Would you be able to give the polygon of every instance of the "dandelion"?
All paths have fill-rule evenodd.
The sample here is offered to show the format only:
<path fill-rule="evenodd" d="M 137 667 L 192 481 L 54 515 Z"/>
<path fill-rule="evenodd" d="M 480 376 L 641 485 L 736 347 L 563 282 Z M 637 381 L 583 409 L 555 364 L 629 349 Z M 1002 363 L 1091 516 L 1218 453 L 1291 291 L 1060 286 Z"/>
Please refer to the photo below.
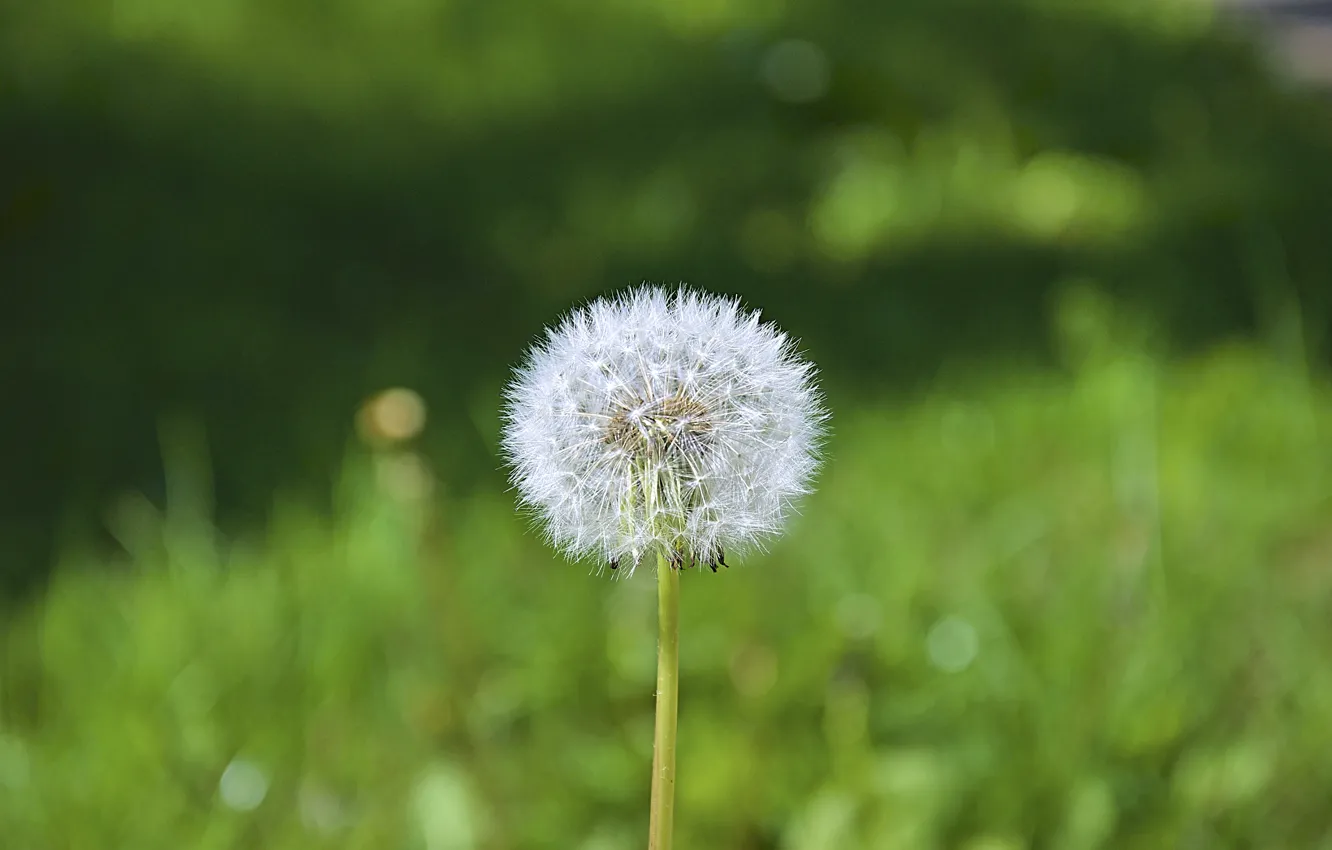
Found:
<path fill-rule="evenodd" d="M 600 299 L 570 314 L 534 345 L 508 388 L 503 445 L 521 505 L 532 511 L 551 543 L 571 557 L 594 559 L 630 574 L 649 554 L 657 557 L 660 623 L 657 716 L 651 811 L 651 848 L 669 850 L 673 804 L 679 572 L 688 565 L 726 566 L 726 557 L 753 552 L 782 530 L 798 499 L 811 489 L 827 415 L 814 382 L 814 366 L 799 357 L 793 340 L 736 301 L 680 288 L 674 292 L 646 286 L 619 296 Z"/>
<path fill-rule="evenodd" d="M 551 542 L 572 557 L 588 557 L 633 569 L 649 552 L 664 551 L 673 561 L 721 564 L 727 553 L 745 554 L 782 529 L 797 498 L 808 492 L 817 464 L 824 413 L 813 381 L 814 367 L 797 356 L 791 338 L 733 301 L 682 289 L 673 293 L 647 286 L 616 298 L 601 299 L 569 316 L 534 347 L 509 388 L 504 444 L 521 502 L 534 511 Z"/>

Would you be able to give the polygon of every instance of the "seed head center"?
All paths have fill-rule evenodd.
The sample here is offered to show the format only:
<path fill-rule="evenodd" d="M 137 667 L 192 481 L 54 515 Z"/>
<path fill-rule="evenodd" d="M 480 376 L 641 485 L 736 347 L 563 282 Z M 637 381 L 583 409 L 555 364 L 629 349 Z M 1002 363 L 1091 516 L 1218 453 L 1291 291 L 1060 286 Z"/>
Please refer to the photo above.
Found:
<path fill-rule="evenodd" d="M 707 407 L 687 396 L 678 394 L 656 399 L 635 399 L 617 411 L 607 425 L 605 439 L 607 443 L 617 446 L 633 457 L 646 458 L 661 458 L 696 453 L 703 449 L 713 428 Z"/>

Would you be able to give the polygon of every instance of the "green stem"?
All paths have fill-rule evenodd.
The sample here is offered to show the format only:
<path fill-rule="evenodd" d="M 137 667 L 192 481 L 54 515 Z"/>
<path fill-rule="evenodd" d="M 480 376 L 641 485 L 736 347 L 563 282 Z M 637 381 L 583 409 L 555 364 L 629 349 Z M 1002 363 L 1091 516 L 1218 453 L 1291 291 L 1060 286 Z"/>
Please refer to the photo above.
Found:
<path fill-rule="evenodd" d="M 679 571 L 672 567 L 665 552 L 658 552 L 659 638 L 653 770 L 651 789 L 649 850 L 670 850 L 672 843 L 675 779 L 678 684 Z"/>

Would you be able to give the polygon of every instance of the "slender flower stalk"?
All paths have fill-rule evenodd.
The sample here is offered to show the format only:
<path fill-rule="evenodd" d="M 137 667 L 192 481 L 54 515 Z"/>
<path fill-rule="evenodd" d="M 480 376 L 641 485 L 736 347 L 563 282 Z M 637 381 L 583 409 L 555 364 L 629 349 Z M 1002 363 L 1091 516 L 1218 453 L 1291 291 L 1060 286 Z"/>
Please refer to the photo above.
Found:
<path fill-rule="evenodd" d="M 675 778 L 678 682 L 679 570 L 671 568 L 664 553 L 658 552 L 658 620 L 659 626 L 658 661 L 653 768 L 650 803 L 649 850 L 669 850 L 672 844 Z"/>
<path fill-rule="evenodd" d="M 619 296 L 600 299 L 570 314 L 533 346 L 507 389 L 503 445 L 521 505 L 532 512 L 551 543 L 572 558 L 590 558 L 630 576 L 645 557 L 656 556 L 659 594 L 659 658 L 650 833 L 652 850 L 670 850 L 673 821 L 678 660 L 679 572 L 690 566 L 726 567 L 726 557 L 748 554 L 781 531 L 817 470 L 827 414 L 814 381 L 814 367 L 798 356 L 791 338 L 732 300 L 691 291 L 643 287 Z"/>

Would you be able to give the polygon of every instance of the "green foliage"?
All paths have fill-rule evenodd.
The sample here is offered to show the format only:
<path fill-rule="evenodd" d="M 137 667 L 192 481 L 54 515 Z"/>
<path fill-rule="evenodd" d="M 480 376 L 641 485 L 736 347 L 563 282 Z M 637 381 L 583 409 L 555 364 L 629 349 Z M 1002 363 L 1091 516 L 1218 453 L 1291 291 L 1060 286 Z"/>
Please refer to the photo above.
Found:
<path fill-rule="evenodd" d="M 1330 388 L 1301 365 L 1328 354 L 1332 142 L 1324 104 L 1285 92 L 1196 0 L 791 0 L 499 3 L 459 1 L 70 0 L 0 8 L 0 126 L 19 179 L 0 188 L 0 361 L 8 405 L 0 438 L 0 585 L 32 584 L 48 527 L 66 514 L 77 531 L 121 489 L 105 519 L 118 555 L 63 539 L 51 586 L 5 602 L 0 652 L 0 845 L 9 850 L 132 848 L 634 848 L 645 843 L 652 717 L 654 604 L 650 577 L 616 580 L 552 560 L 502 491 L 493 444 L 499 382 L 532 332 L 575 299 L 646 278 L 739 293 L 800 336 L 825 373 L 837 419 L 823 488 L 769 557 L 683 579 L 679 846 L 750 850 L 1332 847 L 1332 675 L 1324 661 L 1332 580 Z M 330 509 L 322 482 L 346 450 L 347 410 L 386 385 L 410 385 L 432 404 L 421 445 L 352 452 Z M 1086 277 L 1153 320 L 1114 315 L 1094 290 L 1060 288 Z M 178 409 L 198 418 L 209 438 L 170 422 L 155 445 L 156 417 Z M 1256 328 L 1266 347 L 1215 342 Z M 292 481 L 307 487 L 253 522 Z"/>
<path fill-rule="evenodd" d="M 1332 389 L 1286 361 L 1237 345 L 1174 366 L 1150 355 L 1084 291 L 1063 301 L 1070 368 L 953 379 L 914 400 L 867 406 L 838 405 L 829 471 L 803 517 L 770 555 L 722 572 L 683 576 L 679 836 L 687 847 L 910 848 L 1310 847 L 1332 838 L 1326 811 L 1332 675 L 1320 659 L 1329 634 Z M 201 514 L 201 470 L 189 471 L 188 430 L 172 429 L 175 489 L 163 515 L 144 500 L 125 500 L 110 520 L 128 556 L 117 562 L 68 558 L 45 597 L 13 621 L 5 638 L 0 750 L 0 822 L 8 849 L 99 847 L 633 848 L 644 843 L 654 674 L 654 584 L 646 568 L 626 581 L 554 561 L 498 491 L 458 496 L 428 482 L 420 457 L 402 447 L 352 455 L 332 517 L 281 504 L 261 538 L 221 540 Z"/>

